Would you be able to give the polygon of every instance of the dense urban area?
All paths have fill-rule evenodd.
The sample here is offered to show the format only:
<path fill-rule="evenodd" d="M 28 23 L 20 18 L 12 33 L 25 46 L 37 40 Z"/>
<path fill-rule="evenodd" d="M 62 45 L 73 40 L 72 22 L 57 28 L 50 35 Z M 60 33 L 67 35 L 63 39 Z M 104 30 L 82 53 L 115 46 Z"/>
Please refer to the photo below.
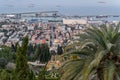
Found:
<path fill-rule="evenodd" d="M 80 16 L 68 16 L 60 14 L 59 13 L 58 11 L 48 11 L 44 12 L 36 12 L 22 13 L 0 14 L 0 80 L 120 80 L 120 73 L 116 70 L 120 70 L 120 25 L 119 20 L 107 20 L 107 18 L 112 17 L 120 17 L 117 15 L 102 15 Z"/>

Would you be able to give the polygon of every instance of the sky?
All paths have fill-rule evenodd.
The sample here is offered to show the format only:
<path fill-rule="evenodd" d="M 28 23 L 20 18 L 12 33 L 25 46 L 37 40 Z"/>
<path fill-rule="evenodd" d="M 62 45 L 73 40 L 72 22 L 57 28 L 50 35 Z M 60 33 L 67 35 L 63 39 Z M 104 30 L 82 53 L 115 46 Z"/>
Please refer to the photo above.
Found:
<path fill-rule="evenodd" d="M 114 9 L 117 13 L 118 10 L 120 11 L 120 9 L 117 9 L 116 8 L 120 8 L 120 0 L 0 0 L 0 13 L 9 12 L 15 12 L 19 11 L 18 12 L 22 11 L 26 12 L 24 11 L 36 11 L 43 10 L 41 11 L 50 10 L 58 10 L 63 11 L 63 12 L 68 10 L 68 12 L 72 10 L 70 9 L 76 9 L 76 11 L 82 9 L 86 7 L 86 8 L 95 8 L 94 11 L 97 9 L 100 10 L 110 10 L 112 6 L 113 7 L 115 8 L 113 9 L 111 10 L 114 11 Z M 82 12 L 86 12 L 85 10 L 81 10 L 81 12 L 84 11 Z M 106 8 L 108 9 L 103 9 Z M 88 9 L 90 10 L 92 9 Z"/>
<path fill-rule="evenodd" d="M 8 6 L 6 5 L 11 6 L 9 5 L 14 6 L 22 6 L 20 5 L 24 6 L 28 6 L 32 4 L 38 6 L 54 6 L 58 5 L 63 6 L 99 6 L 97 5 L 102 6 L 120 6 L 120 0 L 0 0 L 0 5 L 3 6 Z M 98 3 L 100 2 L 106 2 L 104 3 Z"/>

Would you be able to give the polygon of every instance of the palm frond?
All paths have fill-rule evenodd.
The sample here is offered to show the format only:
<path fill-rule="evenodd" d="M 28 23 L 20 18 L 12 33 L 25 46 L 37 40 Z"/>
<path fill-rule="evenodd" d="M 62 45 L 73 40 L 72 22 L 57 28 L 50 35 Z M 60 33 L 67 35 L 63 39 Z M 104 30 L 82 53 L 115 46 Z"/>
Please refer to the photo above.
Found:
<path fill-rule="evenodd" d="M 120 76 L 117 71 L 115 74 L 115 80 L 120 80 Z"/>
<path fill-rule="evenodd" d="M 99 54 L 96 54 L 94 59 L 90 62 L 88 62 L 90 63 L 86 62 L 85 66 L 82 71 L 82 80 L 87 80 L 88 77 L 92 69 L 98 67 L 99 64 L 106 52 L 107 51 L 101 51 L 99 52 L 97 53 Z M 89 59 L 89 61 L 90 61 L 90 60 Z"/>
<path fill-rule="evenodd" d="M 104 80 L 113 80 L 115 75 L 115 70 L 116 68 L 114 63 L 110 61 L 107 61 L 104 66 Z"/>
<path fill-rule="evenodd" d="M 115 57 L 120 55 L 120 26 L 113 26 L 115 25 L 109 26 L 103 25 L 99 27 L 96 27 L 94 26 L 87 29 L 82 34 L 78 35 L 77 36 L 81 37 L 78 39 L 77 40 L 79 44 L 74 43 L 74 41 L 73 40 L 73 45 L 70 46 L 69 51 L 65 52 L 65 54 L 61 56 L 67 56 L 72 55 L 74 54 L 83 58 L 80 58 L 84 60 L 83 64 L 82 62 L 76 64 L 76 67 L 71 61 L 69 64 L 67 63 L 64 64 L 67 65 L 62 68 L 66 69 L 65 75 L 63 75 L 65 79 L 63 79 L 63 80 L 67 79 L 65 80 L 90 80 L 96 77 L 96 79 L 100 78 L 100 80 L 119 80 L 120 78 L 120 73 L 118 72 L 116 72 L 116 70 L 120 71 L 120 69 L 118 69 L 118 65 L 115 65 L 116 61 Z M 69 69 L 70 66 L 68 65 L 74 65 L 70 68 L 72 69 Z M 76 48 L 76 46 L 78 47 L 79 45 L 79 48 Z M 97 71 L 100 69 L 102 71 Z M 80 68 L 78 66 L 79 64 Z M 108 58 L 111 57 L 113 58 Z M 80 60 L 79 58 L 78 60 Z M 111 53 L 113 54 L 110 54 Z M 118 59 L 117 60 L 118 62 Z M 76 69 L 77 68 L 79 69 Z"/>
<path fill-rule="evenodd" d="M 62 75 L 61 80 L 71 80 L 75 77 L 76 77 L 77 74 L 81 71 L 84 61 L 82 60 L 72 60 L 74 61 L 70 61 L 63 65 L 61 69 L 63 70 L 61 71 L 64 71 Z M 71 64 L 72 64 L 72 65 L 71 66 Z M 69 74 L 68 75 L 68 73 L 69 73 Z"/>

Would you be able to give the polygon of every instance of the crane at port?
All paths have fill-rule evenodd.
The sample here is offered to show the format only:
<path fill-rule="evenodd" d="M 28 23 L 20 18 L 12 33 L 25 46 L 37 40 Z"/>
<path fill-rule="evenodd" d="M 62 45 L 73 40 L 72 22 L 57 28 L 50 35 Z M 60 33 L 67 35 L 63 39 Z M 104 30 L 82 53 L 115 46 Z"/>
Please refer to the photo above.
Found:
<path fill-rule="evenodd" d="M 100 1 L 97 3 L 104 4 L 107 2 L 101 1 Z"/>

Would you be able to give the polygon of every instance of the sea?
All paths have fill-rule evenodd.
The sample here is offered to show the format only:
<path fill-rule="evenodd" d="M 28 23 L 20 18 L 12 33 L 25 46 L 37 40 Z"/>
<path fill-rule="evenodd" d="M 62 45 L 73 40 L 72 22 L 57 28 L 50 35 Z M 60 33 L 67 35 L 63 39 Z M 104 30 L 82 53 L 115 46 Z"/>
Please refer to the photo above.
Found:
<path fill-rule="evenodd" d="M 120 6 L 115 6 L 117 7 L 111 6 L 102 6 L 104 7 L 98 6 L 87 7 L 83 6 L 85 7 L 75 6 L 68 6 L 70 7 L 62 6 L 48 7 L 43 6 L 45 7 L 36 7 L 32 6 L 26 7 L 23 6 L 19 7 L 14 7 L 11 6 L 7 7 L 0 7 L 0 11 L 1 15 L 3 13 L 18 13 L 31 12 L 35 12 L 50 11 L 59 11 L 60 14 L 69 16 L 73 15 L 84 16 L 99 15 L 115 15 L 119 16 L 119 17 L 110 17 L 106 19 L 113 20 L 119 20 L 120 22 L 120 10 Z"/>

